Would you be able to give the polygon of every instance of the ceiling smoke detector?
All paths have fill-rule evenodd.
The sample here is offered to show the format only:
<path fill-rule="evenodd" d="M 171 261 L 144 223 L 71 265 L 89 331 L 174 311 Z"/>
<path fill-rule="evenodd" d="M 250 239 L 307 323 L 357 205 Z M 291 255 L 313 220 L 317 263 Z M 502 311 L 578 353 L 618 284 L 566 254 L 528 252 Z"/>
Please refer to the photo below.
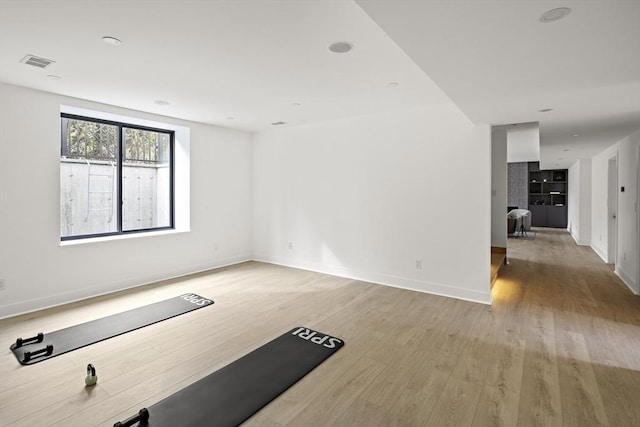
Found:
<path fill-rule="evenodd" d="M 560 7 L 562 8 L 557 8 L 549 10 L 544 13 L 540 16 L 539 21 L 543 23 L 548 23 L 557 21 L 567 16 L 571 11 L 571 9 L 566 7 Z"/>
<path fill-rule="evenodd" d="M 46 68 L 53 63 L 55 63 L 55 61 L 35 56 L 35 55 L 28 54 L 19 62 L 29 65 L 42 69 Z"/>
<path fill-rule="evenodd" d="M 329 50 L 332 52 L 337 53 L 344 53 L 348 52 L 352 50 L 353 46 L 351 43 L 347 42 L 335 42 L 329 46 Z"/>

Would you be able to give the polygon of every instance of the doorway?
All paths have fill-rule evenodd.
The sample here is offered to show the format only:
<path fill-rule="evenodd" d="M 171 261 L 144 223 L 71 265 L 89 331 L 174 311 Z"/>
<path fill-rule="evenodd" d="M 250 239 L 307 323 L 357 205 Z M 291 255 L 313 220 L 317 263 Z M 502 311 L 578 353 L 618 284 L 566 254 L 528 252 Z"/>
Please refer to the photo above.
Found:
<path fill-rule="evenodd" d="M 617 194 L 618 180 L 617 156 L 609 159 L 608 164 L 608 207 L 607 211 L 608 225 L 608 244 L 607 255 L 609 264 L 616 264 L 617 256 L 617 220 L 618 192 Z"/>

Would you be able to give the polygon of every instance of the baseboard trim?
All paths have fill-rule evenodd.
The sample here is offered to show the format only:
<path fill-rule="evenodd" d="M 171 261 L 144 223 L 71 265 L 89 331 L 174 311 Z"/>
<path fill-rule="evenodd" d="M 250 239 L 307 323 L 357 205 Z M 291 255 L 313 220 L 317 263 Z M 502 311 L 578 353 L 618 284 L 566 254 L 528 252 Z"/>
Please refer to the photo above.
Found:
<path fill-rule="evenodd" d="M 392 287 L 414 291 L 488 305 L 492 305 L 492 296 L 488 289 L 486 293 L 469 289 L 464 289 L 456 288 L 446 285 L 423 281 L 381 273 L 360 271 L 331 266 L 307 263 L 295 263 L 287 259 L 269 256 L 261 254 L 254 254 L 253 259 L 255 261 L 315 272 Z"/>
<path fill-rule="evenodd" d="M 236 256 L 216 260 L 210 263 L 194 265 L 187 268 L 178 270 L 172 274 L 167 276 L 142 279 L 136 283 L 130 281 L 113 283 L 98 287 L 67 292 L 29 300 L 6 305 L 0 307 L 0 319 L 8 318 L 69 304 L 105 295 L 149 285 L 163 281 L 174 279 L 206 271 L 225 267 L 252 260 L 249 254 Z"/>
<path fill-rule="evenodd" d="M 614 270 L 614 272 L 622 281 L 629 289 L 632 293 L 636 295 L 640 295 L 640 293 L 638 293 L 637 286 L 634 280 L 627 274 L 616 266 Z"/>
<path fill-rule="evenodd" d="M 591 241 L 589 240 L 585 240 L 581 239 L 572 232 L 574 231 L 571 231 L 570 234 L 572 238 L 573 238 L 577 245 L 584 246 L 591 246 Z"/>
<path fill-rule="evenodd" d="M 597 255 L 606 263 L 608 263 L 607 255 L 605 251 L 603 251 L 595 245 L 591 244 L 590 246 Z"/>

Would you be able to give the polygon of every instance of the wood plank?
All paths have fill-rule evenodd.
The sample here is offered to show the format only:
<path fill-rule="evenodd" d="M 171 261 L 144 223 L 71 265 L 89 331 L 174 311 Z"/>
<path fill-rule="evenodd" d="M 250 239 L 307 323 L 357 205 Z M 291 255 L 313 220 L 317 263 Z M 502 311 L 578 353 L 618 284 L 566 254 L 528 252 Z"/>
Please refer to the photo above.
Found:
<path fill-rule="evenodd" d="M 152 404 L 225 365 L 293 327 L 301 324 L 345 339 L 345 347 L 247 421 L 246 425 L 277 427 L 300 425 L 428 425 L 523 426 L 583 425 L 640 426 L 640 298 L 631 294 L 610 269 L 587 247 L 577 247 L 568 233 L 561 230 L 538 229 L 535 239 L 509 239 L 509 265 L 504 267 L 492 290 L 494 305 L 489 306 L 254 261 L 172 280 L 22 316 L 0 320 L 0 341 L 7 343 L 0 357 L 0 425 L 112 425 L 144 406 Z M 16 337 L 40 330 L 52 330 L 139 306 L 141 301 L 162 300 L 184 292 L 195 292 L 215 299 L 216 305 L 30 366 L 20 366 L 7 347 Z M 85 368 L 90 361 L 98 368 L 99 384 L 90 392 L 83 387 Z"/>
<path fill-rule="evenodd" d="M 437 426 L 465 427 L 472 424 L 481 390 L 481 386 L 475 383 L 465 381 L 450 377 L 429 418 L 427 424 Z"/>
<path fill-rule="evenodd" d="M 580 426 L 589 425 L 608 426 L 609 424 L 595 376 L 592 368 L 589 354 L 582 334 L 566 331 L 558 333 L 558 345 L 559 360 L 558 365 L 565 426 Z"/>
<path fill-rule="evenodd" d="M 519 407 L 518 424 L 524 426 L 559 426 L 563 425 L 563 419 L 556 352 L 556 344 L 553 320 L 553 314 L 545 309 L 532 310 L 536 315 L 532 318 L 533 324 L 529 331 L 526 341 L 528 351 L 525 357 Z"/>

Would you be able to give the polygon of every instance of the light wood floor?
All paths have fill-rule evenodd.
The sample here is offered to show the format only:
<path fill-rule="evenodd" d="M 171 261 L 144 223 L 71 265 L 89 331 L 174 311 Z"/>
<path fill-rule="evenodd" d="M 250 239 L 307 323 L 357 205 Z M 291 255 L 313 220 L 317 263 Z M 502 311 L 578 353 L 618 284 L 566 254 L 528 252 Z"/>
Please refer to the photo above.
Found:
<path fill-rule="evenodd" d="M 111 425 L 216 370 L 299 324 L 343 338 L 347 345 L 246 423 L 250 426 L 472 426 L 640 426 L 640 297 L 633 296 L 589 248 L 576 246 L 566 232 L 539 230 L 535 240 L 509 239 L 509 263 L 493 287 L 494 305 L 488 306 L 276 266 L 253 262 L 0 322 L 0 424 L 28 426 L 60 425 L 69 426 Z M 215 305 L 27 367 L 20 366 L 7 348 L 18 336 L 61 328 L 191 291 L 215 299 Z M 99 382 L 93 389 L 84 389 L 85 367 L 90 362 L 97 367 Z"/>

